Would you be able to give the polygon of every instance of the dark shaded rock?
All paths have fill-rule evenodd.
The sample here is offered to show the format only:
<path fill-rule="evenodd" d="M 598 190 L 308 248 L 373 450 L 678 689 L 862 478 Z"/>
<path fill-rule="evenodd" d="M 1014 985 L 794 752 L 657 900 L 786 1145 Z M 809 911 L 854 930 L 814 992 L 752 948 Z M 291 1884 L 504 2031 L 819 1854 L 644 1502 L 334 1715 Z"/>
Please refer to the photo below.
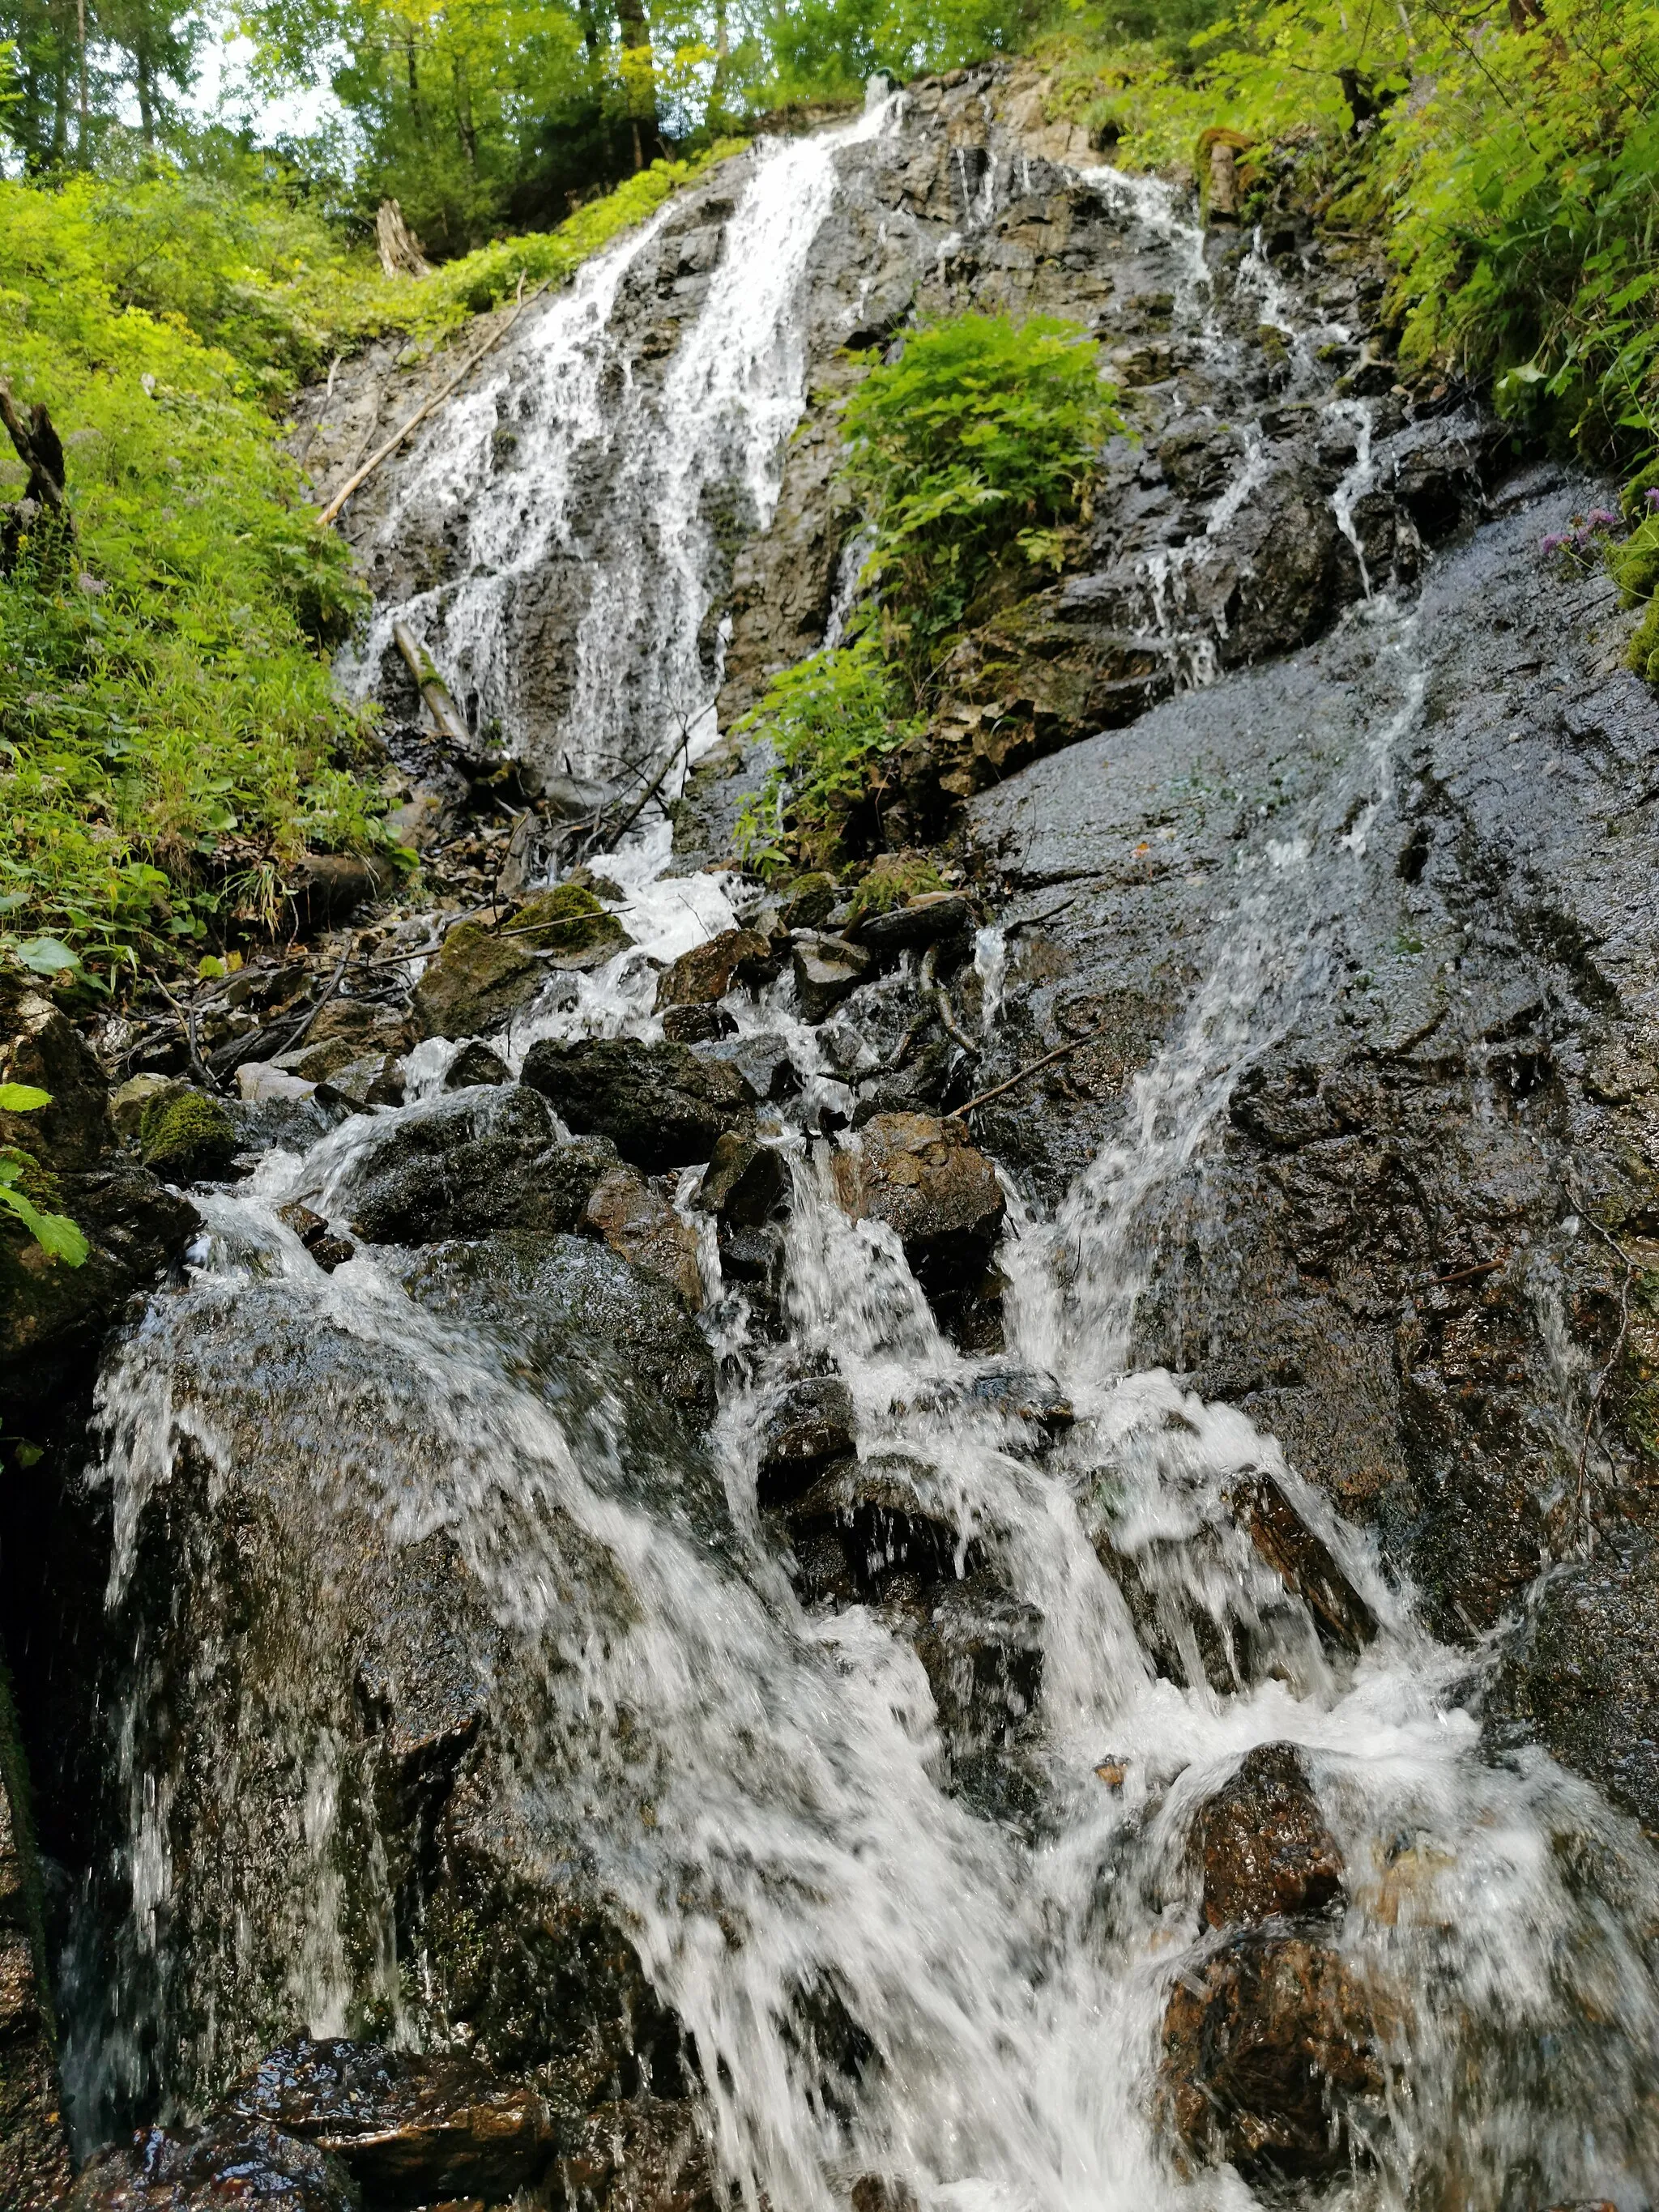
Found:
<path fill-rule="evenodd" d="M 763 981 L 773 966 L 771 947 L 766 938 L 750 929 L 735 928 L 720 933 L 678 957 L 659 976 L 654 1006 L 659 1012 L 670 1006 L 712 1004 L 725 996 L 735 985 Z"/>
<path fill-rule="evenodd" d="M 604 907 L 590 890 L 568 881 L 530 897 L 513 914 L 507 926 L 514 941 L 546 955 L 544 964 L 563 971 L 586 972 L 603 966 L 633 942 L 619 921 Z"/>
<path fill-rule="evenodd" d="M 840 896 L 834 878 L 827 871 L 811 871 L 793 879 L 783 890 L 778 914 L 779 923 L 787 933 L 799 930 L 823 931 Z"/>
<path fill-rule="evenodd" d="M 223 1103 L 183 1085 L 176 1085 L 152 1097 L 142 1110 L 138 1140 L 144 1165 L 165 1179 L 183 1183 L 226 1173 L 240 1147 L 237 1129 Z"/>
<path fill-rule="evenodd" d="M 401 1106 L 404 1099 L 404 1060 L 390 1054 L 374 1053 L 350 1061 L 317 1085 L 316 1095 L 325 1107 L 357 1111 L 377 1106 Z"/>
<path fill-rule="evenodd" d="M 708 1160 L 722 1131 L 750 1127 L 754 1091 L 736 1068 L 707 1060 L 684 1045 L 619 1038 L 562 1042 L 543 1039 L 532 1047 L 522 1069 L 522 1082 L 546 1097 L 569 1127 L 580 1133 L 598 1133 L 611 1139 L 623 1157 L 651 1172 Z"/>
<path fill-rule="evenodd" d="M 1321 1911 L 1342 1899 L 1342 1861 L 1313 1793 L 1301 1753 L 1291 1744 L 1277 1743 L 1253 1748 L 1218 1792 L 1201 1806 L 1194 1826 L 1193 1844 L 1202 1866 L 1204 1920 L 1212 1928 L 1251 1925 L 1270 1918 Z"/>
<path fill-rule="evenodd" d="M 955 1787 L 995 1814 L 1018 1814 L 1030 1807 L 1030 1788 L 1018 1763 L 1018 1753 L 1037 1705 L 1042 1682 L 1042 1619 L 1035 1608 L 1008 1591 L 988 1569 L 981 1566 L 961 1581 L 933 1583 L 911 1637 L 927 1675 Z"/>
<path fill-rule="evenodd" d="M 738 1024 L 730 1012 L 718 1005 L 683 1005 L 668 1006 L 661 1018 L 664 1037 L 671 1042 L 689 1045 L 714 1042 L 738 1035 Z"/>
<path fill-rule="evenodd" d="M 970 902 L 964 895 L 947 890 L 921 894 L 885 911 L 869 913 L 849 927 L 848 936 L 880 957 L 964 935 L 973 927 L 974 915 Z"/>
<path fill-rule="evenodd" d="M 1378 1626 L 1373 1612 L 1346 1577 L 1322 1539 L 1308 1527 L 1275 1479 L 1264 1470 L 1243 1477 L 1230 1493 L 1229 1503 L 1262 1558 L 1300 1595 L 1313 1613 L 1322 1638 L 1356 1653 L 1372 1639 Z"/>
<path fill-rule="evenodd" d="M 778 1227 L 775 1224 L 758 1228 L 721 1228 L 719 1246 L 723 1279 L 766 1291 L 769 1294 L 781 1273 L 785 1247 Z"/>
<path fill-rule="evenodd" d="M 623 1370 L 671 1413 L 695 1429 L 703 1427 L 716 1406 L 715 1364 L 708 1342 L 678 1297 L 615 1252 L 583 1237 L 511 1231 L 479 1243 L 443 1243 L 420 1255 L 404 1278 L 410 1292 L 435 1310 L 477 1315 L 519 1343 L 532 1365 L 548 1356 L 564 1355 L 573 1340 L 605 1373 Z"/>
<path fill-rule="evenodd" d="M 979 1542 L 960 1537 L 954 1525 L 921 1495 L 904 1464 L 887 1458 L 860 1462 L 843 1455 L 814 1474 L 805 1488 L 785 1501 L 782 1516 L 795 1558 L 794 1579 L 805 1601 L 814 1603 L 883 1602 L 931 1603 L 938 1587 L 980 1572 L 985 1565 Z"/>
<path fill-rule="evenodd" d="M 668 1285 L 694 1313 L 702 1308 L 703 1294 L 698 1257 L 699 1239 L 696 1229 L 681 1218 L 671 1203 L 635 1170 L 618 1164 L 600 1178 L 588 1196 L 580 1225 L 645 1273 Z"/>
<path fill-rule="evenodd" d="M 809 1022 L 822 1021 L 871 974 L 871 955 L 840 938 L 820 935 L 805 935 L 794 939 L 793 966 L 797 1000 L 803 1018 Z"/>
<path fill-rule="evenodd" d="M 718 1139 L 697 1192 L 695 1203 L 703 1211 L 713 1213 L 725 1227 L 759 1228 L 781 1203 L 789 1186 L 785 1156 L 775 1147 L 731 1132 Z"/>
<path fill-rule="evenodd" d="M 414 1012 L 424 1036 L 461 1039 L 500 1029 L 538 994 L 543 981 L 543 968 L 521 939 L 493 933 L 469 921 L 452 928 L 414 989 Z"/>
<path fill-rule="evenodd" d="M 261 2123 L 226 2118 L 190 2133 L 159 2128 L 140 2130 L 128 2144 L 103 2153 L 82 2172 L 69 2200 L 70 2212 L 245 2212 L 254 2205 L 276 2212 L 361 2212 L 361 2192 L 343 2166 L 325 2151 Z"/>
<path fill-rule="evenodd" d="M 1073 1425 L 1075 1416 L 1072 1404 L 1053 1377 L 1032 1370 L 1010 1367 L 988 1369 L 974 1376 L 969 1394 L 973 1402 L 990 1407 L 1007 1418 L 1036 1426 L 1044 1442 L 1051 1442 Z"/>
<path fill-rule="evenodd" d="M 98 1061 L 79 1031 L 46 994 L 16 973 L 0 970 L 0 1080 L 47 1091 L 51 1104 L 28 1113 L 0 1112 L 0 1144 L 27 1150 L 54 1171 L 70 1171 L 95 1166 L 110 1142 L 111 1133 L 106 1082 Z"/>
<path fill-rule="evenodd" d="M 1489 1707 L 1503 1739 L 1534 1734 L 1566 1767 L 1595 1783 L 1624 1811 L 1634 1816 L 1650 1837 L 1659 1838 L 1659 1685 L 1652 1656 L 1659 1648 L 1659 1548 L 1647 1534 L 1626 1529 L 1606 1540 L 1594 1559 L 1559 1570 L 1543 1588 L 1518 1649 L 1507 1660 Z"/>
<path fill-rule="evenodd" d="M 1262 2172 L 1313 2178 L 1334 2173 L 1346 2166 L 1349 2154 L 1344 2107 L 1353 2100 L 1379 2098 L 1384 2086 L 1371 2008 L 1358 1978 L 1332 1947 L 1300 1937 L 1251 1932 L 1234 1938 L 1179 1980 L 1166 2010 L 1163 2031 L 1164 2075 L 1175 2129 L 1189 2151 L 1206 2162 L 1232 2161 L 1246 2177 Z"/>
<path fill-rule="evenodd" d="M 827 1462 L 852 1451 L 857 1434 L 853 1401 L 845 1384 L 835 1377 L 811 1377 L 790 1384 L 763 1419 L 758 1473 L 758 1498 L 763 1506 L 778 1504 L 799 1494 Z"/>
<path fill-rule="evenodd" d="M 562 2212 L 725 2212 L 726 2198 L 720 2188 L 696 2106 L 688 2100 L 643 2097 L 600 2106 L 585 2118 L 558 2164 L 553 2182 L 553 2203 Z"/>
<path fill-rule="evenodd" d="M 303 933 L 345 920 L 358 906 L 380 895 L 391 873 L 380 865 L 357 855 L 308 852 L 295 866 L 286 890 L 296 927 Z"/>
<path fill-rule="evenodd" d="M 576 1227 L 596 1182 L 617 1163 L 614 1149 L 595 1139 L 561 1143 L 544 1101 L 532 1090 L 511 1085 L 484 1092 L 467 1091 L 423 1103 L 375 1133 L 350 1162 L 340 1182 L 337 1206 L 358 1236 L 373 1243 L 422 1243 L 508 1228 L 566 1231 Z"/>
<path fill-rule="evenodd" d="M 902 1242 L 907 1261 L 931 1297 L 958 1293 L 976 1282 L 988 1264 L 1005 1213 L 1004 1196 L 990 1160 L 970 1143 L 961 1123 L 914 1113 L 878 1114 L 864 1125 L 855 1144 L 842 1144 L 833 1158 L 835 1188 L 842 1208 L 854 1219 L 873 1218 L 894 1228 Z"/>
<path fill-rule="evenodd" d="M 451 1091 L 477 1086 L 498 1086 L 512 1083 L 513 1078 L 506 1063 L 485 1044 L 476 1040 L 463 1047 L 445 1073 L 443 1088 Z"/>
<path fill-rule="evenodd" d="M 501 2198 L 536 2182 L 550 2165 L 556 2141 L 553 2116 L 544 2096 L 529 2084 L 503 2082 L 464 2056 L 413 2057 L 343 2039 L 301 2038 L 267 2056 L 226 2100 L 232 2113 L 245 2120 L 263 2122 L 336 2155 L 377 2206 L 416 2206 L 464 2194 Z"/>
<path fill-rule="evenodd" d="M 796 1094 L 800 1090 L 800 1079 L 785 1038 L 775 1034 L 750 1034 L 700 1042 L 695 1048 L 698 1057 L 708 1063 L 732 1068 L 745 1080 L 755 1100 L 776 1103 Z"/>

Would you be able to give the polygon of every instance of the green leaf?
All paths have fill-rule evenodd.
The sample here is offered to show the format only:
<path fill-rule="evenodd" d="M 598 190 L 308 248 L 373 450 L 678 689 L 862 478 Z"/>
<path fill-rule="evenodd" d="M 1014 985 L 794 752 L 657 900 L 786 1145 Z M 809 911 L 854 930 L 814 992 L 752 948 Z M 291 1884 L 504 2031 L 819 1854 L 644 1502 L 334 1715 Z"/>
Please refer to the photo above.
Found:
<path fill-rule="evenodd" d="M 14 1083 L 0 1083 L 0 1110 L 18 1113 L 35 1111 L 51 1103 L 52 1094 L 37 1087 Z"/>
<path fill-rule="evenodd" d="M 53 975 L 74 969 L 78 963 L 76 954 L 58 939 L 48 937 L 40 937 L 23 941 L 15 947 L 15 955 L 24 966 L 36 973 Z"/>
<path fill-rule="evenodd" d="M 73 1267 L 79 1267 L 89 1256 L 89 1243 L 76 1224 L 64 1216 L 39 1211 L 18 1189 L 0 1183 L 0 1210 L 9 1211 L 44 1250 Z"/>

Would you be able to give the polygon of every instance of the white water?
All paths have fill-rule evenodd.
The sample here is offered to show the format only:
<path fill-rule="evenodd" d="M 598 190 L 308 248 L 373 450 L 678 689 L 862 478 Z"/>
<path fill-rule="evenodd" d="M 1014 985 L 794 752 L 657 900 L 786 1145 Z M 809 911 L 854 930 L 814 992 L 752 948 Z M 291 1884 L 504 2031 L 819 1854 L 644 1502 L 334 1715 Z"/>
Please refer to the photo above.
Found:
<path fill-rule="evenodd" d="M 1383 2212 L 1512 2212 L 1604 2196 L 1636 2212 L 1659 2165 L 1652 2097 L 1659 2014 L 1643 1947 L 1659 1897 L 1627 1827 L 1547 1761 L 1487 1765 L 1468 1705 L 1471 1662 L 1432 1644 L 1367 1553 L 1243 1414 L 1131 1366 L 1134 1313 L 1168 1207 L 1191 1182 L 1232 1086 L 1318 975 L 1310 877 L 1352 866 L 1364 845 L 1322 850 L 1311 825 L 1248 856 L 1232 915 L 1180 1030 L 1138 1081 L 1124 1125 L 1049 1224 L 1018 1208 L 1006 1248 L 1012 1360 L 1051 1374 L 1080 1417 L 1053 1449 L 971 1395 L 989 1370 L 945 1340 L 890 1233 L 842 1215 L 813 1125 L 830 1079 L 784 985 L 732 1007 L 744 1028 L 788 1040 L 806 1088 L 777 1127 L 794 1179 L 781 1346 L 750 1333 L 736 1292 L 707 1317 L 728 1359 L 715 1449 L 738 1540 L 725 1556 L 629 1498 L 620 1455 L 511 1376 L 465 1328 L 415 1307 L 373 1250 L 324 1278 L 273 1212 L 292 1194 L 330 1208 L 381 1114 L 348 1123 L 306 1161 L 275 1157 L 234 1196 L 215 1198 L 185 1316 L 233 1339 L 270 1283 L 307 1331 L 363 1346 L 382 1397 L 331 1396 L 337 1453 L 317 1466 L 318 1512 L 368 1511 L 404 1540 L 448 1530 L 505 1639 L 496 1680 L 518 1732 L 520 1819 L 554 1878 L 574 1827 L 656 1983 L 695 2038 L 718 2162 L 750 2206 L 828 2212 L 862 2173 L 902 2181 L 927 2212 L 1126 2212 L 1256 2203 L 1236 2174 L 1183 2174 L 1156 2112 L 1159 2023 L 1175 1978 L 1198 1958 L 1190 1816 L 1254 1743 L 1302 1744 L 1347 1865 L 1348 1907 L 1333 1938 L 1376 1991 L 1394 2073 L 1377 2110 L 1361 2118 L 1375 2157 L 1330 2186 L 1327 2202 Z M 930 1685 L 896 1612 L 877 1601 L 809 1616 L 798 1606 L 754 1507 L 757 1416 L 787 1372 L 827 1364 L 854 1392 L 864 1462 L 897 1465 L 927 1509 L 980 1547 L 1041 1660 L 1040 1689 L 994 1756 L 1025 1793 L 994 1818 L 958 1782 Z M 651 697 L 707 696 L 697 492 L 737 453 L 762 511 L 800 370 L 777 263 L 755 272 L 763 307 L 725 352 L 713 334 L 745 319 L 737 259 L 664 388 L 713 425 L 705 459 L 622 457 L 674 523 L 635 586 L 613 574 L 611 635 L 652 658 Z M 187 1434 L 230 1491 L 236 1448 L 165 1315 L 105 1376 L 119 1598 Z M 515 1057 L 536 1035 L 654 1034 L 653 967 L 732 921 L 723 878 L 668 877 L 660 826 L 616 860 L 635 949 L 512 1037 Z M 336 1751 L 325 1723 L 295 1744 L 292 2005 L 316 2033 L 345 2018 L 353 1970 L 340 1929 Z M 1255 1556 L 1224 1503 L 1233 1477 L 1269 1469 L 1328 1540 L 1383 1625 L 1360 1661 L 1328 1656 L 1302 1606 Z M 143 1766 L 160 1688 L 146 1676 L 133 1688 L 131 1850 L 141 1948 L 165 1949 L 162 1907 L 176 1885 L 165 1780 Z M 738 222 L 803 258 L 834 183 L 823 139 L 764 164 Z M 1391 758 L 1422 702 L 1408 623 L 1369 610 L 1399 698 L 1356 770 L 1361 840 L 1390 793 Z M 798 1991 L 832 1983 L 878 2059 L 831 2101 L 792 2027 Z M 1158 1673 L 1093 1539 L 1107 1530 L 1185 1624 L 1186 1685 Z M 1248 1632 L 1271 1659 L 1211 1682 L 1197 1658 L 1196 1623 Z M 507 696 L 499 607 L 470 630 L 472 679 Z M 570 1526 L 617 1565 L 634 1598 L 625 1617 L 584 1580 Z M 586 378 L 606 276 L 550 356 Z M 237 1836 L 239 1766 L 227 1758 L 220 1788 L 227 1836 Z M 1002 985 L 1000 944 L 978 948 L 988 992 Z M 565 465 L 550 442 L 549 512 Z"/>

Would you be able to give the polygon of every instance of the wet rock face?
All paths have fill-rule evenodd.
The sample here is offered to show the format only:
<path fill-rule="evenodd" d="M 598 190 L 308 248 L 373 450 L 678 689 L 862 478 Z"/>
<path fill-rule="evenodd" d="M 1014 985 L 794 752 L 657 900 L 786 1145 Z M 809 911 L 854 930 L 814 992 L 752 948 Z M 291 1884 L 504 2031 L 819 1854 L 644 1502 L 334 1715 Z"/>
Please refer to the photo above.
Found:
<path fill-rule="evenodd" d="M 724 997 L 736 983 L 759 981 L 773 963 L 769 939 L 751 929 L 736 928 L 720 933 L 679 957 L 659 977 L 655 1003 L 658 1012 L 672 1007 L 709 1005 Z"/>
<path fill-rule="evenodd" d="M 1409 626 L 1382 615 L 1274 665 L 1240 672 L 1030 769 L 972 804 L 981 853 L 1008 894 L 1008 982 L 978 1079 L 988 1086 L 1059 1046 L 1066 1056 L 975 1116 L 977 1139 L 1053 1196 L 1125 1133 L 1135 1078 L 1189 1064 L 1217 1087 L 1192 1160 L 1126 1228 L 1122 1262 L 1148 1271 L 1129 1358 L 1184 1374 L 1205 1396 L 1237 1403 L 1413 1577 L 1437 1633 L 1462 1640 L 1502 1619 L 1571 1532 L 1577 1461 L 1535 1412 L 1559 1401 L 1562 1332 L 1593 1375 L 1613 1352 L 1625 1266 L 1588 1216 L 1620 1241 L 1646 1234 L 1655 1073 L 1641 1010 L 1654 978 L 1651 944 L 1630 921 L 1659 856 L 1646 811 L 1628 806 L 1659 753 L 1652 698 L 1618 666 L 1623 622 L 1539 563 L 1539 532 L 1594 491 L 1547 472 L 1498 489 L 1494 520 L 1429 564 Z M 1602 1525 L 1646 1516 L 1657 1462 L 1643 1441 L 1639 1375 L 1620 1368 L 1603 1401 L 1588 1495 Z M 1367 1623 L 1333 1587 L 1321 1626 L 1335 1648 L 1363 1639 Z M 1275 1546 L 1271 1498 L 1240 1514 Z M 1275 1563 L 1310 1596 L 1322 1569 Z"/>
<path fill-rule="evenodd" d="M 857 1430 L 851 1394 L 837 1377 L 811 1378 L 791 1384 L 766 1417 L 762 1429 L 758 1494 L 762 1505 L 780 1504 L 805 1490 L 828 1461 L 843 1457 L 853 1449 Z"/>
<path fill-rule="evenodd" d="M 42 2212 L 61 2202 L 72 2176 L 48 2016 L 36 1970 L 34 1947 L 39 1923 L 8 1791 L 23 1772 L 15 1749 L 9 1692 L 0 1687 L 0 2202 L 21 2212 Z"/>
<path fill-rule="evenodd" d="M 619 1165 L 609 1170 L 594 1186 L 583 1212 L 581 1225 L 645 1273 L 669 1285 L 693 1312 L 701 1309 L 703 1302 L 696 1231 L 677 1213 L 666 1197 L 636 1171 Z"/>
<path fill-rule="evenodd" d="M 415 989 L 415 1014 L 425 1036 L 459 1038 L 487 1034 L 499 1029 L 534 999 L 542 987 L 543 969 L 523 941 L 492 933 L 476 922 L 463 922 L 448 931 L 440 951 L 429 964 Z"/>
<path fill-rule="evenodd" d="M 1342 2171 L 1349 2159 L 1346 2108 L 1357 2100 L 1380 2100 L 1384 2084 L 1370 2007 L 1359 1981 L 1333 1948 L 1301 1937 L 1253 1932 L 1236 1936 L 1178 1983 L 1164 2020 L 1164 2065 L 1174 2126 L 1188 2151 L 1205 2162 L 1231 2161 L 1243 2173 L 1316 2178 Z"/>
<path fill-rule="evenodd" d="M 553 2202 L 565 2212 L 719 2212 L 725 2198 L 718 2185 L 710 2152 L 695 2107 L 689 2103 L 647 2096 L 599 2106 L 588 2116 L 561 2157 L 554 2176 Z"/>
<path fill-rule="evenodd" d="M 1342 1897 L 1342 1861 L 1311 1790 L 1302 1756 L 1293 1746 L 1275 1743 L 1252 1750 L 1223 1788 L 1201 1808 L 1194 1829 L 1194 1847 L 1203 1869 L 1203 1916 L 1209 1927 L 1246 1926 L 1273 1918 L 1321 1912 Z"/>
<path fill-rule="evenodd" d="M 611 1140 L 624 1158 L 650 1172 L 707 1161 L 724 1131 L 748 1127 L 757 1092 L 735 1066 L 701 1057 L 688 1046 L 619 1038 L 567 1042 L 544 1039 L 532 1046 L 524 1062 L 522 1081 L 547 1098 L 567 1125 L 579 1133 L 599 1133 Z"/>
<path fill-rule="evenodd" d="M 1659 1555 L 1648 1532 L 1632 1530 L 1612 1535 L 1591 1561 L 1568 1567 L 1546 1587 L 1519 1648 L 1512 1654 L 1492 1700 L 1492 1726 L 1499 1741 L 1540 1740 L 1571 1769 L 1593 1780 L 1651 1837 L 1659 1837 L 1659 1685 L 1655 1679 L 1652 1654 L 1659 1648 Z"/>

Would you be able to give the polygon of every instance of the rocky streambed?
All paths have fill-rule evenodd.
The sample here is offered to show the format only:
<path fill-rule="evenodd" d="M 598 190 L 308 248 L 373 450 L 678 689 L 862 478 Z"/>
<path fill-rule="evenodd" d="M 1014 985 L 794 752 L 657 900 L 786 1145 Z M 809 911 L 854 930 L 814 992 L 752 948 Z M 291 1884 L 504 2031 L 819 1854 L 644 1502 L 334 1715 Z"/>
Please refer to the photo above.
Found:
<path fill-rule="evenodd" d="M 391 768 L 448 911 L 403 911 L 319 872 L 317 957 L 254 962 L 175 1019 L 106 1027 L 100 1060 L 48 1000 L 13 989 L 1 1073 L 55 1097 L 0 1135 L 33 1146 L 96 1248 L 75 1276 L 5 1255 L 4 1418 L 43 1453 L 7 1490 L 0 1557 L 12 1698 L 0 2170 L 20 2205 L 57 2202 L 74 2144 L 79 2206 L 827 2208 L 1644 2206 L 1659 2173 L 1649 1396 L 1650 813 L 1659 714 L 1619 661 L 1626 623 L 1600 578 L 1546 567 L 1536 544 L 1589 489 L 1389 368 L 1367 252 L 1284 212 L 1240 234 L 1045 121 L 1042 86 L 1000 68 L 916 87 L 826 133 L 744 155 L 586 272 L 377 486 L 353 523 L 380 599 L 356 679 L 386 699 Z M 732 818 L 763 765 L 721 737 L 767 672 L 818 644 L 851 586 L 828 416 L 842 349 L 967 304 L 1057 308 L 1107 337 L 1132 410 L 1065 574 L 976 623 L 942 709 L 893 782 L 886 861 L 864 881 L 760 884 L 729 865 Z M 578 870 L 562 827 L 588 781 L 672 740 L 695 763 L 680 794 Z M 413 623 L 465 708 L 469 744 L 435 743 L 386 647 Z M 311 449 L 327 479 L 334 407 L 355 439 L 398 394 L 389 362 L 319 398 Z"/>

